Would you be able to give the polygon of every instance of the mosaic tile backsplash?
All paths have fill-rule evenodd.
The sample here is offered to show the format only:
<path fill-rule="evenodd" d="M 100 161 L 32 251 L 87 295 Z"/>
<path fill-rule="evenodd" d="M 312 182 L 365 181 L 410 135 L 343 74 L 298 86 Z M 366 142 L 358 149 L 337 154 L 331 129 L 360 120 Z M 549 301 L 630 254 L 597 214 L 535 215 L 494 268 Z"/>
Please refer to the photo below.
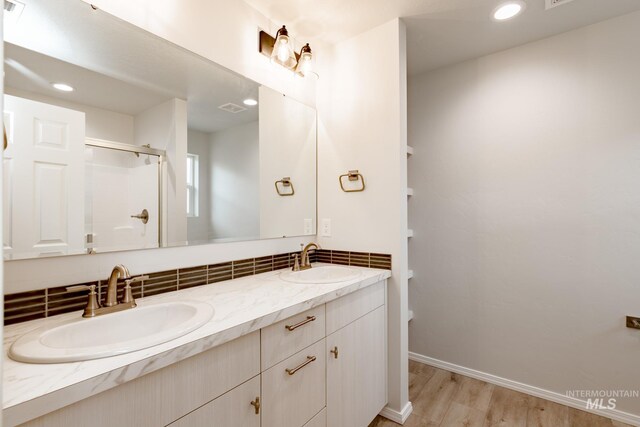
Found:
<path fill-rule="evenodd" d="M 134 298 L 140 298 L 218 282 L 293 267 L 293 255 L 301 252 L 293 252 L 254 258 L 231 261 L 222 263 L 150 273 L 146 273 L 150 278 L 131 284 Z M 69 312 L 83 310 L 87 300 L 86 292 L 68 293 L 66 289 L 70 285 L 4 295 L 4 324 L 7 325 Z M 320 262 L 385 269 L 391 269 L 391 255 L 381 254 L 320 249 L 309 253 L 311 262 Z M 100 301 L 104 300 L 108 280 L 104 279 L 82 284 L 96 285 L 100 296 Z M 122 298 L 123 286 L 119 286 L 118 298 Z"/>

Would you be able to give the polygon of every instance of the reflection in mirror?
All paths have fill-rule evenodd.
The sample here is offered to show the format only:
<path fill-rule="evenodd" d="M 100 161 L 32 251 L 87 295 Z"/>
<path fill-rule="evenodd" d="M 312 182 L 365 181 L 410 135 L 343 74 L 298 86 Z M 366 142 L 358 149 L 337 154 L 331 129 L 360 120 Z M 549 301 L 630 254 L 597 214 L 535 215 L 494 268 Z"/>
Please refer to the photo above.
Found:
<path fill-rule="evenodd" d="M 9 146 L 4 152 L 4 246 L 6 259 L 75 254 L 316 234 L 316 110 L 245 78 L 77 0 L 28 0 L 20 16 L 5 21 L 5 77 L 4 118 Z M 281 196 L 275 184 L 289 177 L 286 192 L 296 190 L 293 196 Z"/>

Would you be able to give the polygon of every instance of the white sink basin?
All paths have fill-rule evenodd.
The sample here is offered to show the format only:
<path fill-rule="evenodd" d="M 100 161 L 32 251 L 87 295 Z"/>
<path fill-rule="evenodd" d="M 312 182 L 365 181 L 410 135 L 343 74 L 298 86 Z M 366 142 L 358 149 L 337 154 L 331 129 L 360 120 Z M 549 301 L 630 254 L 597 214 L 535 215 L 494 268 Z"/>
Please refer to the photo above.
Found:
<path fill-rule="evenodd" d="M 9 356 L 16 361 L 31 363 L 53 363 L 83 361 L 128 353 L 163 343 L 180 337 L 202 326 L 212 318 L 215 310 L 208 304 L 196 301 L 181 301 L 144 306 L 87 319 L 80 317 L 34 330 L 18 338 L 10 348 Z"/>
<path fill-rule="evenodd" d="M 288 282 L 308 284 L 318 284 L 335 283 L 347 281 L 354 279 L 360 276 L 361 272 L 359 270 L 347 267 L 331 265 L 325 265 L 321 266 L 316 266 L 306 270 L 298 271 L 284 271 L 280 273 L 280 278 Z"/>

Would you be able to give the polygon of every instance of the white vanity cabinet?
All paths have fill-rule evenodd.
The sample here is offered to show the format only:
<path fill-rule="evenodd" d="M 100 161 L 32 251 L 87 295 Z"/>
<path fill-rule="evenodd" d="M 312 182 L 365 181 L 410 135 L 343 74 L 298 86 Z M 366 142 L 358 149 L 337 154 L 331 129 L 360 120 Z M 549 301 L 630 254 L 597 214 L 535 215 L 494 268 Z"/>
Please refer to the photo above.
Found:
<path fill-rule="evenodd" d="M 369 286 L 173 364 L 28 422 L 30 427 L 103 426 L 239 427 L 366 427 L 386 404 L 387 375 L 386 316 L 386 281 Z"/>
<path fill-rule="evenodd" d="M 383 408 L 387 401 L 387 374 L 386 315 L 386 289 L 383 282 L 331 302 L 327 304 L 327 328 L 329 334 L 326 339 L 327 353 L 327 426 L 336 427 L 367 426 Z"/>
<path fill-rule="evenodd" d="M 261 427 L 296 427 L 320 425 L 330 427 L 366 427 L 384 407 L 387 400 L 386 286 L 383 281 L 273 325 L 262 330 L 262 365 L 270 368 L 262 373 L 262 394 L 264 406 Z M 318 341 L 297 353 L 272 367 L 275 358 L 264 356 L 278 354 L 279 360 L 313 341 Z M 300 367 L 292 376 L 285 370 Z M 317 322 L 320 318 L 327 322 Z M 326 408 L 319 412 L 325 405 L 326 394 Z"/>
<path fill-rule="evenodd" d="M 328 357 L 327 364 L 327 425 L 333 427 L 367 426 L 386 404 L 386 344 L 383 336 L 377 332 L 386 328 L 384 307 L 380 307 L 375 310 L 332 334 L 326 340 Z"/>

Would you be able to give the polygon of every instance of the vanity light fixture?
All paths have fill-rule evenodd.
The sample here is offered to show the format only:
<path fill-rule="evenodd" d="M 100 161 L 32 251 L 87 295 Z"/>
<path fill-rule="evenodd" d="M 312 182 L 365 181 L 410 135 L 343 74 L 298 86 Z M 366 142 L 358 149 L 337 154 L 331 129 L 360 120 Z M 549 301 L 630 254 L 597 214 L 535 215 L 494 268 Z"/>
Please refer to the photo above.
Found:
<path fill-rule="evenodd" d="M 303 76 L 311 72 L 313 58 L 311 49 L 308 43 L 301 49 L 300 53 L 295 53 L 292 39 L 289 36 L 286 26 L 283 25 L 277 32 L 275 38 L 264 31 L 260 31 L 259 36 L 259 52 L 266 56 L 271 58 L 272 62 L 275 62 L 296 73 Z"/>
<path fill-rule="evenodd" d="M 60 91 L 66 92 L 70 92 L 74 91 L 74 88 L 71 86 L 67 84 L 63 83 L 52 83 L 52 86 L 56 89 Z"/>
<path fill-rule="evenodd" d="M 494 10 L 493 15 L 493 19 L 497 21 L 504 21 L 513 18 L 521 13 L 525 9 L 526 5 L 525 1 L 517 0 L 513 0 L 501 4 Z"/>
<path fill-rule="evenodd" d="M 308 42 L 301 50 L 300 55 L 296 69 L 296 72 L 305 76 L 312 71 L 312 52 Z"/>
<path fill-rule="evenodd" d="M 256 106 L 258 103 L 258 101 L 252 98 L 248 98 L 243 101 L 244 105 L 251 106 Z"/>
<path fill-rule="evenodd" d="M 271 55 L 271 60 L 284 66 L 290 69 L 296 65 L 297 61 L 296 55 L 293 48 L 293 44 L 289 37 L 287 28 L 283 24 L 282 28 L 277 31 L 276 36 Z"/>

